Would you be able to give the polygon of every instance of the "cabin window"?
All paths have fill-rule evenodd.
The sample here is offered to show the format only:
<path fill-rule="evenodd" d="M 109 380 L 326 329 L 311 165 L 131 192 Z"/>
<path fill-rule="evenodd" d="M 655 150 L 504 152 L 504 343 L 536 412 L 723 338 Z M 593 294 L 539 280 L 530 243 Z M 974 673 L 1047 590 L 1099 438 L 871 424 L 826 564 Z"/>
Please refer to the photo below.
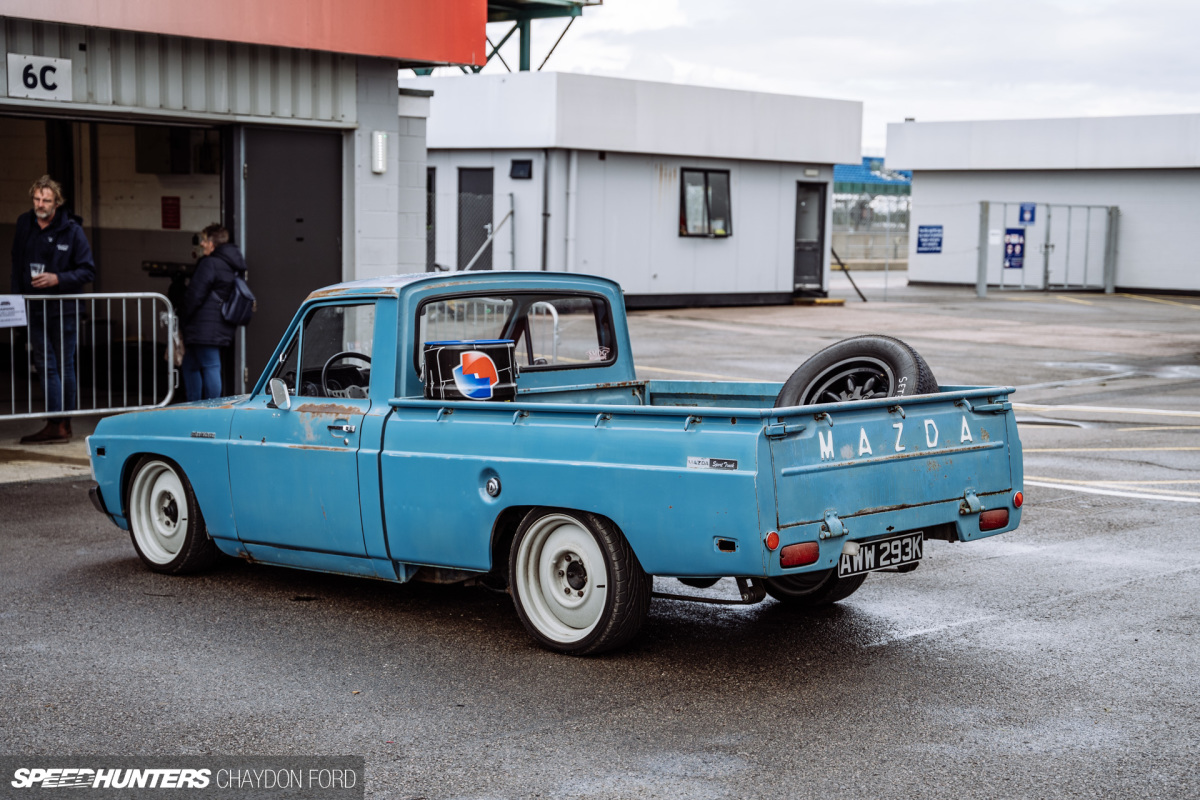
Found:
<path fill-rule="evenodd" d="M 366 398 L 369 386 L 373 345 L 375 304 L 321 305 L 309 311 L 298 334 L 294 336 L 285 349 L 272 377 L 281 379 L 294 396 L 317 397 Z"/>
<path fill-rule="evenodd" d="M 680 236 L 727 237 L 732 234 L 731 213 L 730 174 L 729 170 L 709 170 L 684 168 L 681 174 Z"/>

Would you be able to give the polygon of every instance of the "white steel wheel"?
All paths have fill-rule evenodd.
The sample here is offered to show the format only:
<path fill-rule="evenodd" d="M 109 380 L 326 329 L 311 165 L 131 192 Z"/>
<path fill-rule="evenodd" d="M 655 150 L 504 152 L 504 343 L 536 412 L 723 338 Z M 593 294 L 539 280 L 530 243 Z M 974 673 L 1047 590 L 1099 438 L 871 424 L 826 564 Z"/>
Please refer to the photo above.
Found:
<path fill-rule="evenodd" d="M 541 644 L 561 652 L 577 654 L 597 653 L 623 644 L 636 634 L 648 610 L 650 583 L 627 542 L 611 522 L 589 514 L 536 508 L 525 518 L 514 539 L 510 555 L 511 586 L 517 611 L 527 629 Z"/>
<path fill-rule="evenodd" d="M 154 457 L 144 457 L 135 468 L 129 492 L 128 513 L 132 541 L 141 559 L 152 570 L 169 573 L 190 572 L 208 565 L 216 555 L 216 549 L 208 535 L 191 487 L 183 473 L 172 461 Z"/>

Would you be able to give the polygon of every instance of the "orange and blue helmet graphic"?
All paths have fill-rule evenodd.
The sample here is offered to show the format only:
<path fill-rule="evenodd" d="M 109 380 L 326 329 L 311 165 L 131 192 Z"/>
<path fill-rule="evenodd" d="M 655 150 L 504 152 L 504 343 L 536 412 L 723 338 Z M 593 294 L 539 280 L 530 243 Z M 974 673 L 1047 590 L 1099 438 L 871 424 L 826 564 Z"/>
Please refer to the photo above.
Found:
<path fill-rule="evenodd" d="M 493 397 L 493 388 L 499 381 L 498 371 L 494 361 L 484 352 L 473 350 L 461 353 L 461 364 L 452 370 L 456 388 L 465 398 L 477 400 L 487 400 Z"/>

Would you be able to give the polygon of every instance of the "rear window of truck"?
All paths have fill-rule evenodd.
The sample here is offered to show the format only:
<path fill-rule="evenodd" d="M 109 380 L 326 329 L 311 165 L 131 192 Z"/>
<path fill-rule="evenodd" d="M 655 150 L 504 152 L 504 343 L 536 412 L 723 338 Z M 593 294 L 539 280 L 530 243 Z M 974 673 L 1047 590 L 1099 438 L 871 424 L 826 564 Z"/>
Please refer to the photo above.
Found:
<path fill-rule="evenodd" d="M 418 312 L 415 361 L 419 371 L 423 370 L 424 343 L 428 341 L 510 339 L 514 341 L 516 362 L 522 371 L 562 369 L 603 366 L 613 363 L 617 356 L 611 309 L 603 297 L 588 294 L 510 293 L 492 293 L 442 297 L 422 303 Z"/>

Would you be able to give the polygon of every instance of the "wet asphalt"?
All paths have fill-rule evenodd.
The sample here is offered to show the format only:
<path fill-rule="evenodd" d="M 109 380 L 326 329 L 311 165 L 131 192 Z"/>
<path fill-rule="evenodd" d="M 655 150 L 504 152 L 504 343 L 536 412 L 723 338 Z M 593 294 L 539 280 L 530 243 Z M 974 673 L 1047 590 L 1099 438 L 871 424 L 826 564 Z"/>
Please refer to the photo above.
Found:
<path fill-rule="evenodd" d="M 1016 386 L 1027 479 L 1025 517 L 1016 532 L 969 544 L 930 542 L 915 573 L 873 575 L 856 594 L 836 607 L 804 616 L 770 601 L 751 607 L 715 607 L 656 599 L 641 636 L 624 651 L 582 660 L 538 649 L 524 632 L 507 597 L 479 588 L 389 584 L 229 562 L 200 577 L 171 578 L 144 571 L 125 535 L 91 509 L 82 476 L 0 484 L 0 754 L 353 754 L 367 757 L 368 796 L 389 798 L 1108 797 L 1186 798 L 1200 796 L 1200 536 L 1200 300 L 1038 294 L 976 300 L 968 291 L 889 287 L 889 303 L 881 303 L 879 276 L 865 277 L 869 302 L 836 307 L 638 312 L 631 323 L 641 377 L 783 380 L 807 354 L 832 341 L 862 332 L 892 333 L 918 347 L 943 385 L 984 383 Z M 727 580 L 709 593 L 733 595 Z"/>

